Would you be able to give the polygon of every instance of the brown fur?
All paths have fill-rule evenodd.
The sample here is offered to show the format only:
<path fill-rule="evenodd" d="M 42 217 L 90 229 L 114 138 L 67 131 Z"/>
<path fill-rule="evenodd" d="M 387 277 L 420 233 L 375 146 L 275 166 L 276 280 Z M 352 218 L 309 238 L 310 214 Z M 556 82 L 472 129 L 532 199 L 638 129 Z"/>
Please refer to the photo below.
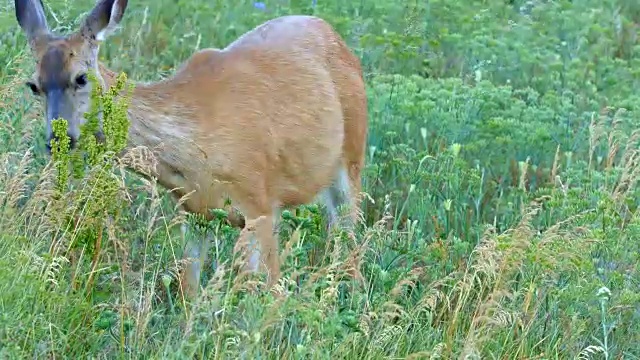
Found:
<path fill-rule="evenodd" d="M 185 210 L 210 217 L 209 210 L 222 207 L 226 195 L 243 215 L 231 216 L 232 223 L 243 226 L 246 218 L 255 233 L 271 284 L 280 277 L 277 239 L 271 233 L 281 208 L 310 203 L 330 187 L 348 192 L 351 220 L 356 221 L 367 132 L 367 101 L 360 62 L 330 25 L 318 18 L 310 16 L 284 16 L 267 22 L 248 32 L 223 49 L 204 49 L 193 54 L 170 78 L 153 83 L 136 85 L 129 110 L 131 125 L 129 133 L 130 146 L 163 146 L 157 154 L 159 164 L 156 175 L 160 184 L 169 189 L 180 188 L 178 196 L 195 191 L 184 203 Z M 16 0 L 16 16 L 28 35 L 38 63 L 34 78 L 41 88 L 45 79 L 53 78 L 73 81 L 79 72 L 95 67 L 105 85 L 113 83 L 115 74 L 97 61 L 99 31 L 112 29 L 122 19 L 127 0 L 100 0 L 79 32 L 63 38 L 54 37 L 36 26 L 24 26 L 25 11 L 38 11 L 37 0 Z M 187 274 L 189 293 L 198 289 L 199 269 Z M 340 171 L 348 173 L 348 189 L 340 189 Z M 69 120 L 70 127 L 82 125 L 84 118 Z M 54 52 L 58 57 L 56 63 L 46 60 L 46 54 Z M 72 98 L 85 98 L 68 88 L 66 94 Z M 192 255 L 201 255 L 197 249 Z"/>

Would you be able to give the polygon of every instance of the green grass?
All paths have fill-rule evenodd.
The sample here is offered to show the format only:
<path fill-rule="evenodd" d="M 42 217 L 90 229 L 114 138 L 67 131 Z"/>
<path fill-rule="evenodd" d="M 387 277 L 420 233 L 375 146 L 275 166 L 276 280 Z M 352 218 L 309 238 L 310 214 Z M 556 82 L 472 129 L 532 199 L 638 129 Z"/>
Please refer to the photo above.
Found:
<path fill-rule="evenodd" d="M 296 216 L 286 212 L 282 237 L 284 285 L 289 294 L 282 299 L 251 291 L 262 281 L 231 272 L 231 251 L 238 232 L 217 219 L 207 225 L 215 236 L 200 298 L 186 305 L 176 288 L 176 271 L 182 251 L 178 228 L 183 219 L 164 188 L 113 167 L 97 166 L 61 195 L 55 185 L 61 179 L 45 154 L 42 109 L 23 84 L 33 67 L 26 41 L 15 20 L 11 0 L 0 5 L 0 358 L 218 358 L 425 359 L 434 358 L 531 359 L 639 359 L 640 355 L 640 218 L 637 183 L 640 173 L 640 37 L 640 3 L 633 0 L 533 0 L 332 1 L 268 0 L 264 11 L 255 8 L 252 1 L 190 0 L 131 0 L 120 30 L 102 46 L 101 60 L 135 80 L 158 80 L 168 75 L 197 48 L 222 47 L 264 20 L 283 14 L 315 14 L 332 23 L 363 62 L 369 97 L 369 149 L 363 183 L 368 196 L 357 241 L 325 238 L 315 206 L 304 207 Z M 94 1 L 46 0 L 50 26 L 61 32 L 72 30 Z M 94 230 L 107 205 L 114 216 L 101 233 Z M 69 218 L 79 219 L 73 228 L 62 227 Z M 75 248 L 75 259 L 65 250 Z"/>

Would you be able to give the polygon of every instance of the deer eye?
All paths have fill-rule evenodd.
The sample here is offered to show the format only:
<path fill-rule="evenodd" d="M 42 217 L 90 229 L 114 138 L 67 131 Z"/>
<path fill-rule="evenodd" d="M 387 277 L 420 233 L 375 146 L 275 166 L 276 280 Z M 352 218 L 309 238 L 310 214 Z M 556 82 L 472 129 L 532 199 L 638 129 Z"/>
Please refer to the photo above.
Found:
<path fill-rule="evenodd" d="M 87 75 L 85 74 L 80 74 L 82 75 L 78 75 L 75 80 L 76 84 L 78 87 L 82 87 L 86 85 L 87 83 Z"/>
<path fill-rule="evenodd" d="M 31 90 L 34 95 L 39 95 L 40 93 L 40 91 L 36 84 L 30 81 L 28 81 L 24 84 Z"/>

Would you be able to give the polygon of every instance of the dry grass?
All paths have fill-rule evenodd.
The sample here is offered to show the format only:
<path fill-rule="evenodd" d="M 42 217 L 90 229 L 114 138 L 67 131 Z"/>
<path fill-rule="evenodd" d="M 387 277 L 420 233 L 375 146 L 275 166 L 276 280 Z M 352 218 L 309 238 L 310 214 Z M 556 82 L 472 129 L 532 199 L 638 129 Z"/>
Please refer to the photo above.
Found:
<path fill-rule="evenodd" d="M 61 194 L 57 187 L 57 167 L 39 152 L 41 107 L 25 105 L 22 81 L 28 74 L 28 57 L 16 53 L 5 72 L 15 75 L 0 79 L 0 106 L 15 122 L 0 123 L 0 134 L 15 134 L 0 152 L 0 358 L 182 358 L 461 359 L 638 358 L 637 347 L 640 337 L 637 243 L 640 225 L 636 191 L 640 165 L 637 123 L 631 112 L 606 108 L 590 119 L 588 144 L 571 153 L 558 146 L 550 150 L 551 167 L 540 171 L 551 181 L 533 191 L 530 177 L 536 158 L 515 163 L 514 182 L 490 194 L 481 187 L 478 202 L 496 207 L 492 224 L 474 213 L 466 234 L 451 224 L 464 204 L 442 194 L 442 207 L 421 208 L 420 195 L 471 191 L 468 179 L 478 175 L 473 166 L 462 161 L 467 144 L 441 148 L 433 156 L 411 139 L 409 115 L 423 115 L 436 103 L 400 104 L 406 113 L 383 117 L 388 108 L 372 110 L 372 138 L 388 131 L 389 122 L 398 121 L 407 134 L 395 133 L 392 144 L 370 140 L 379 155 L 371 154 L 366 180 L 366 193 L 359 230 L 354 234 L 326 234 L 320 217 L 310 206 L 283 220 L 281 250 L 283 277 L 271 292 L 264 291 L 264 276 L 237 272 L 244 259 L 233 252 L 240 231 L 217 219 L 204 226 L 178 210 L 177 204 L 154 180 L 137 177 L 129 169 L 148 174 L 155 165 L 153 149 L 132 148 L 110 167 L 93 167 Z M 165 6 L 168 13 L 182 6 L 166 2 L 138 11 L 139 21 L 129 31 L 130 41 L 113 47 L 124 54 L 113 61 L 128 66 L 132 73 L 151 79 L 159 73 L 148 72 L 170 52 L 194 48 L 186 35 L 168 36 L 170 26 L 155 13 Z M 183 241 L 178 228 L 187 221 L 191 236 L 209 236 L 212 244 L 202 292 L 190 303 L 179 290 Z M 420 180 L 440 177 L 439 169 L 447 175 L 438 185 L 423 191 Z M 499 222 L 500 207 L 513 212 L 514 223 Z M 399 33 L 386 32 L 377 40 L 395 44 Z M 382 158 L 398 166 L 380 176 L 387 164 L 372 162 Z M 425 149 L 430 146 L 426 128 L 419 124 Z M 132 54 L 153 64 L 135 64 L 126 58 Z M 103 184 L 113 184 L 115 191 L 104 191 Z M 462 113 L 464 109 L 446 108 L 449 113 Z M 403 175 L 412 185 L 401 188 Z M 539 144 L 520 144 L 532 150 Z M 158 39 L 158 50 L 148 44 Z M 476 243 L 472 232 L 481 233 Z"/>

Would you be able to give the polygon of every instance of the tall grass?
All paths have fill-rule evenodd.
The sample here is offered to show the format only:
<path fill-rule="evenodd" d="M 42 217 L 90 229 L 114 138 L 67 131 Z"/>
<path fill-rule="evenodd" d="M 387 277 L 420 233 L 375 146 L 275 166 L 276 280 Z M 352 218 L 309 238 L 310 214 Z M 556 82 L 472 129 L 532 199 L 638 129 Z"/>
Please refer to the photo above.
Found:
<path fill-rule="evenodd" d="M 324 234 L 320 209 L 312 204 L 283 214 L 281 234 L 283 278 L 272 292 L 263 292 L 264 277 L 235 272 L 232 250 L 239 231 L 227 225 L 223 210 L 210 222 L 180 212 L 165 188 L 128 170 L 146 171 L 155 164 L 151 150 L 137 147 L 116 159 L 126 129 L 125 102 L 105 119 L 112 147 L 85 146 L 92 156 L 83 161 L 63 149 L 50 160 L 43 152 L 42 109 L 21 86 L 34 66 L 9 2 L 0 5 L 0 85 L 0 358 L 369 358 L 632 359 L 640 358 L 640 272 L 638 266 L 640 223 L 637 185 L 640 163 L 637 105 L 640 82 L 637 30 L 640 8 L 630 1 L 431 1 L 427 3 L 383 1 L 336 2 L 268 1 L 257 7 L 251 1 L 131 1 L 121 30 L 101 51 L 105 62 L 131 79 L 156 80 L 168 75 L 197 48 L 221 47 L 265 19 L 288 13 L 313 13 L 333 23 L 364 63 L 369 95 L 370 131 L 363 205 L 364 217 L 355 240 Z M 183 242 L 178 228 L 185 221 L 191 226 L 188 236 L 208 236 L 212 243 L 201 294 L 192 302 L 182 297 L 178 284 Z M 53 13 L 49 23 L 60 31 L 70 31 L 93 2 L 44 1 Z M 112 101 L 108 92 L 93 101 Z"/>

